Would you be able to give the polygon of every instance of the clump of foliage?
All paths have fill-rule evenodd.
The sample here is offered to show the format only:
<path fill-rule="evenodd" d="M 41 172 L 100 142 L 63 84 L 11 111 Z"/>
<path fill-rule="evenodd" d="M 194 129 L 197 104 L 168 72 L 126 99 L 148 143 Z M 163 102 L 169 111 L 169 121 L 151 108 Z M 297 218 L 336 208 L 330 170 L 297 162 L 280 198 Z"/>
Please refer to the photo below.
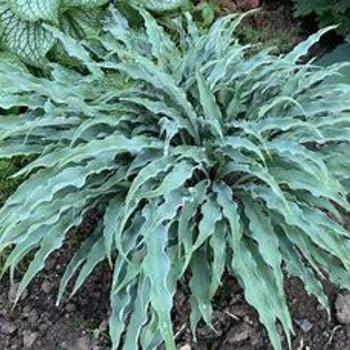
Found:
<path fill-rule="evenodd" d="M 60 0 L 0 0 L 0 43 L 4 51 L 8 51 L 17 55 L 28 64 L 36 66 L 41 66 L 46 62 L 45 58 L 50 50 L 55 49 L 56 55 L 60 53 L 60 49 L 57 45 L 55 38 L 46 25 L 53 25 L 63 31 L 76 38 L 85 38 L 89 36 L 94 36 L 101 30 L 104 11 L 102 6 L 108 2 L 108 0 L 76 0 L 72 1 Z"/>
<path fill-rule="evenodd" d="M 199 2 L 196 6 L 193 7 L 192 11 L 192 15 L 195 19 L 197 23 L 198 23 L 204 28 L 208 28 L 215 20 L 220 14 L 220 10 L 219 1 L 215 0 L 211 0 L 207 1 L 203 1 Z"/>
<path fill-rule="evenodd" d="M 330 65 L 336 63 L 349 62 L 350 52 L 350 43 L 348 38 L 345 42 L 341 44 L 336 47 L 331 51 L 325 54 L 318 59 L 317 63 L 321 65 Z M 350 83 L 350 65 L 345 65 L 341 71 L 342 75 L 333 78 L 346 83 Z"/>
<path fill-rule="evenodd" d="M 88 209 L 97 208 L 104 214 L 95 231 L 81 246 L 70 262 L 62 279 L 58 299 L 59 303 L 75 277 L 70 296 L 76 293 L 97 264 L 107 259 L 112 269 L 110 333 L 114 350 L 122 343 L 125 349 L 154 349 L 164 340 L 167 349 L 176 349 L 170 314 L 178 282 L 189 280 L 191 311 L 190 320 L 194 334 L 201 318 L 210 326 L 213 312 L 212 300 L 222 282 L 225 270 L 237 278 L 244 291 L 246 300 L 256 308 L 275 349 L 281 349 L 277 321 L 283 326 L 289 344 L 293 329 L 283 286 L 284 270 L 303 281 L 306 289 L 329 311 L 328 301 L 320 282 L 324 277 L 345 288 L 350 288 L 349 236 L 342 223 L 341 213 L 349 210 L 347 195 L 349 174 L 350 86 L 329 82 L 328 77 L 336 74 L 342 65 L 324 67 L 298 63 L 323 32 L 314 35 L 286 55 L 278 57 L 264 51 L 252 56 L 250 45 L 241 46 L 233 36 L 240 19 L 235 15 L 218 19 L 206 34 L 201 34 L 189 15 L 175 20 L 180 40 L 177 46 L 148 12 L 141 10 L 146 31 L 134 31 L 118 11 L 113 11 L 100 42 L 104 50 L 91 48 L 98 59 L 93 61 L 89 48 L 62 34 L 56 34 L 69 54 L 85 65 L 89 73 L 83 74 L 55 65 L 50 79 L 37 78 L 6 62 L 0 62 L 0 83 L 4 88 L 0 101 L 0 107 L 6 109 L 22 106 L 20 113 L 0 118 L 0 156 L 6 158 L 21 155 L 37 155 L 35 159 L 17 174 L 29 176 L 0 210 L 0 248 L 13 247 L 4 268 L 13 276 L 16 266 L 29 254 L 35 254 L 18 287 L 17 300 L 31 281 L 43 267 L 48 256 L 61 247 L 70 228 L 80 224 Z"/>
<path fill-rule="evenodd" d="M 71 36 L 79 39 L 94 38 L 101 30 L 106 7 L 104 6 L 110 0 L 0 0 L 0 46 L 5 52 L 8 51 L 17 55 L 28 64 L 35 66 L 43 66 L 47 63 L 45 59 L 50 50 L 54 50 L 52 56 L 56 59 L 60 57 L 63 62 L 65 60 L 64 54 L 51 31 L 46 25 L 50 25 L 55 27 Z M 172 11 L 187 4 L 189 0 L 169 0 L 160 2 L 153 0 L 135 0 L 130 2 L 145 6 L 146 8 L 155 12 Z"/>
<path fill-rule="evenodd" d="M 257 45 L 257 50 L 261 50 L 263 48 L 274 48 L 274 52 L 277 54 L 286 53 L 292 50 L 297 43 L 300 36 L 300 30 L 299 26 L 295 24 L 295 20 L 292 12 L 288 7 L 282 6 L 275 10 L 270 10 L 262 9 L 254 13 L 246 18 L 238 29 L 238 34 L 242 43 L 255 44 Z"/>
<path fill-rule="evenodd" d="M 320 25 L 322 27 L 332 24 L 339 24 L 339 33 L 345 34 L 350 32 L 350 2 L 347 0 L 318 0 L 314 1 L 306 0 L 294 0 L 295 4 L 295 12 L 296 16 L 305 16 L 309 15 L 314 14 L 316 15 Z"/>

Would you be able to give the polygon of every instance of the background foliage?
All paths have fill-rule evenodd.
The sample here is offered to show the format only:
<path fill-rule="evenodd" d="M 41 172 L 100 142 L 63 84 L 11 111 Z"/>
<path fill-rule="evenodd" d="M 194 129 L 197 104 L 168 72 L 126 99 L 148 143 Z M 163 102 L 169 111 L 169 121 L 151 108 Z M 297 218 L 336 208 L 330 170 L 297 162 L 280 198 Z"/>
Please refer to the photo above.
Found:
<path fill-rule="evenodd" d="M 45 58 L 47 54 L 52 48 L 56 48 L 56 54 L 63 54 L 59 47 L 55 46 L 56 42 L 54 37 L 50 31 L 46 26 L 46 24 L 54 25 L 74 37 L 79 38 L 83 38 L 96 35 L 101 28 L 101 21 L 103 17 L 103 9 L 100 7 L 109 1 L 107 0 L 76 0 L 72 1 L 58 0 L 0 0 L 0 26 L 1 42 L 3 50 L 16 54 L 28 64 L 41 67 L 45 62 Z"/>
<path fill-rule="evenodd" d="M 294 0 L 295 4 L 295 14 L 298 16 L 304 16 L 312 14 L 316 14 L 320 27 L 323 27 L 331 24 L 335 24 L 339 25 L 339 33 L 346 34 L 350 32 L 350 2 L 347 0 Z"/>
<path fill-rule="evenodd" d="M 56 41 L 54 36 L 47 25 L 53 26 L 75 38 L 80 39 L 96 38 L 102 27 L 102 21 L 105 14 L 106 5 L 110 0 L 0 0 L 0 41 L 3 51 L 12 53 L 17 55 L 28 64 L 34 66 L 43 67 L 46 61 L 45 59 L 50 50 L 52 51 L 51 57 L 56 61 L 61 60 L 67 64 L 72 63 L 66 56 L 60 44 Z M 150 10 L 158 13 L 166 11 L 173 11 L 181 7 L 185 7 L 189 5 L 189 0 L 168 0 L 164 1 L 146 0 L 134 0 L 126 3 L 143 6 Z"/>

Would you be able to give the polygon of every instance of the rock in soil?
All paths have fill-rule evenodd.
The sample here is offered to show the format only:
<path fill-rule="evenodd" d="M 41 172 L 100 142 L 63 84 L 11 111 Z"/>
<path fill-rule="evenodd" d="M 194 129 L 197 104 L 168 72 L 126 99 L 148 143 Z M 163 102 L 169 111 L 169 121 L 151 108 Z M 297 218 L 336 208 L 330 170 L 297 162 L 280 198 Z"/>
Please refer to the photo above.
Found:
<path fill-rule="evenodd" d="M 108 320 L 103 320 L 105 321 L 102 321 L 98 328 L 101 333 L 107 332 L 108 328 Z"/>
<path fill-rule="evenodd" d="M 3 334 L 10 335 L 16 332 L 17 328 L 17 327 L 14 323 L 5 321 L 1 326 L 1 331 Z"/>
<path fill-rule="evenodd" d="M 77 345 L 76 350 L 90 350 L 91 346 L 91 341 L 89 336 L 84 336 L 80 338 L 79 338 L 77 342 Z"/>
<path fill-rule="evenodd" d="M 66 308 L 65 308 L 68 313 L 74 312 L 76 309 L 75 305 L 71 303 L 70 303 L 66 305 Z"/>
<path fill-rule="evenodd" d="M 191 350 L 192 349 L 190 345 L 187 344 L 182 346 L 178 349 L 181 350 Z"/>
<path fill-rule="evenodd" d="M 35 327 L 35 325 L 36 325 L 39 318 L 39 316 L 36 310 L 33 309 L 29 314 L 28 317 L 28 321 L 31 327 Z"/>
<path fill-rule="evenodd" d="M 339 322 L 343 324 L 349 324 L 350 322 L 350 294 L 338 294 L 336 300 L 335 305 L 336 313 L 336 317 Z"/>
<path fill-rule="evenodd" d="M 299 326 L 301 330 L 304 330 L 302 331 L 306 333 L 308 332 L 312 329 L 313 325 L 308 319 L 304 319 L 300 320 L 296 320 L 295 323 Z"/>
<path fill-rule="evenodd" d="M 227 337 L 227 343 L 232 345 L 236 344 L 241 343 L 249 339 L 251 332 L 251 328 L 248 324 L 244 323 L 241 323 L 236 326 L 234 326 L 231 328 Z"/>
<path fill-rule="evenodd" d="M 48 281 L 44 281 L 41 286 L 42 290 L 47 294 L 49 294 L 51 291 L 53 286 L 52 283 L 51 283 Z"/>
<path fill-rule="evenodd" d="M 31 348 L 34 343 L 38 337 L 39 335 L 39 334 L 35 332 L 25 331 L 23 333 L 23 345 L 25 349 L 27 349 Z"/>

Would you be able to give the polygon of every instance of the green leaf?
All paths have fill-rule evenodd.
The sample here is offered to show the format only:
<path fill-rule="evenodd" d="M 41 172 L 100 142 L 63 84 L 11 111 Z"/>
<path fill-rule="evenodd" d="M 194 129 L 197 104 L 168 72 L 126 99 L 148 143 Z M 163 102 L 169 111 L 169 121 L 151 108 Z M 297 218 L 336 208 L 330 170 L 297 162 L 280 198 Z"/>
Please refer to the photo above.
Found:
<path fill-rule="evenodd" d="M 214 95 L 211 92 L 206 82 L 201 74 L 197 73 L 196 77 L 200 98 L 199 98 L 204 114 L 204 116 L 213 127 L 219 137 L 223 138 L 221 127 L 222 117 L 221 112 L 217 103 L 216 103 Z"/>
<path fill-rule="evenodd" d="M 350 49 L 350 43 L 345 43 L 340 45 L 339 45 L 332 51 L 322 56 L 317 62 L 319 64 L 323 66 L 330 66 L 339 63 L 346 62 L 347 64 L 342 67 L 339 72 L 341 74 L 334 75 L 330 78 L 332 82 L 335 81 L 341 83 L 349 83 L 350 79 L 350 69 L 349 65 Z"/>
<path fill-rule="evenodd" d="M 268 217 L 264 213 L 264 208 L 253 203 L 249 198 L 245 198 L 244 210 L 249 221 L 249 225 L 252 238 L 257 242 L 260 255 L 265 262 L 272 269 L 275 285 L 276 283 L 276 292 L 273 294 L 277 295 L 277 303 L 274 309 L 279 310 L 277 315 L 281 321 L 287 336 L 289 345 L 291 345 L 291 340 L 289 335 L 293 328 L 291 319 L 286 302 L 286 299 L 284 291 L 283 274 L 281 266 L 282 262 L 282 257 L 279 246 L 279 241 L 274 231 L 273 225 Z"/>
<path fill-rule="evenodd" d="M 289 274 L 292 276 L 300 278 L 303 282 L 308 293 L 313 295 L 317 298 L 319 302 L 327 311 L 330 316 L 330 307 L 328 298 L 323 290 L 323 287 L 321 283 L 316 277 L 314 271 L 306 266 L 303 261 L 301 254 L 297 251 L 293 245 L 287 238 L 283 237 L 280 241 L 283 254 L 286 256 L 286 268 Z"/>
<path fill-rule="evenodd" d="M 79 8 L 70 8 L 63 13 L 59 18 L 59 26 L 62 31 L 76 39 L 80 39 L 87 40 L 91 38 L 95 38 L 101 31 L 102 23 L 106 12 L 103 7 L 89 8 Z M 62 52 L 65 49 L 61 46 Z"/>
<path fill-rule="evenodd" d="M 252 242 L 243 242 L 235 248 L 239 250 L 239 256 L 236 249 L 234 252 L 231 268 L 237 277 L 244 290 L 244 294 L 247 302 L 256 308 L 259 314 L 259 318 L 266 328 L 271 342 L 274 348 L 278 350 L 282 349 L 280 342 L 280 338 L 277 330 L 276 321 L 278 307 L 276 310 L 276 303 L 278 304 L 280 300 L 276 294 L 275 285 L 275 281 L 272 273 L 264 263 Z M 256 288 L 257 284 L 261 287 Z"/>
<path fill-rule="evenodd" d="M 110 265 L 112 265 L 112 258 L 111 256 L 113 249 L 114 238 L 119 228 L 121 222 L 121 218 L 122 210 L 124 203 L 124 198 L 121 196 L 115 196 L 109 203 L 104 218 L 104 228 L 103 232 L 104 240 L 104 244 L 107 257 L 109 261 Z"/>
<path fill-rule="evenodd" d="M 92 235 L 83 242 L 78 250 L 70 261 L 68 265 L 65 270 L 63 277 L 61 278 L 59 290 L 57 300 L 57 305 L 59 305 L 63 297 L 63 294 L 65 291 L 69 282 L 72 278 L 76 272 L 86 259 L 87 255 L 96 241 L 98 237 L 96 234 Z"/>
<path fill-rule="evenodd" d="M 63 6 L 68 7 L 96 7 L 101 6 L 109 2 L 107 1 L 109 0 L 62 0 Z"/>
<path fill-rule="evenodd" d="M 202 205 L 201 210 L 202 218 L 198 226 L 199 234 L 193 246 L 192 252 L 196 250 L 213 235 L 215 234 L 216 225 L 221 219 L 221 214 L 220 209 L 213 197 L 209 197 L 207 201 Z"/>
<path fill-rule="evenodd" d="M 212 306 L 210 300 L 210 271 L 208 262 L 208 258 L 205 247 L 198 251 L 193 254 L 190 266 L 192 273 L 192 277 L 190 281 L 190 286 L 192 294 L 191 299 L 191 303 L 192 311 L 190 316 L 191 322 L 191 328 L 194 335 L 196 332 L 197 325 L 200 319 L 203 318 L 205 322 L 211 326 L 212 311 Z"/>
<path fill-rule="evenodd" d="M 130 318 L 125 337 L 125 341 L 123 345 L 124 349 L 136 349 L 138 346 L 138 340 L 140 336 L 141 330 L 147 321 L 148 317 L 147 313 L 150 300 L 150 281 L 146 279 L 141 280 L 139 283 L 136 297 L 134 301 L 134 310 Z"/>
<path fill-rule="evenodd" d="M 188 6 L 188 0 L 165 0 L 160 3 L 159 1 L 153 0 L 146 0 L 134 1 L 130 1 L 137 6 L 143 6 L 149 10 L 152 11 L 156 12 L 173 11 L 179 9 L 180 7 L 184 7 Z"/>
<path fill-rule="evenodd" d="M 320 30 L 316 33 L 312 35 L 306 40 L 297 45 L 292 51 L 285 56 L 285 60 L 291 62 L 295 63 L 301 58 L 308 54 L 308 53 L 312 46 L 316 44 L 320 39 L 323 35 L 332 30 L 336 29 L 337 26 L 329 26 Z"/>
<path fill-rule="evenodd" d="M 172 307 L 172 295 L 168 286 L 168 278 L 170 271 L 170 260 L 165 250 L 168 239 L 168 233 L 166 227 L 159 225 L 154 230 L 147 238 L 146 242 L 148 249 L 148 253 L 143 263 L 143 268 L 145 275 L 151 282 L 150 300 L 153 307 L 157 313 L 159 318 L 159 326 L 168 350 L 176 350 L 172 328 L 170 314 Z"/>
<path fill-rule="evenodd" d="M 54 38 L 59 40 L 62 44 L 68 55 L 79 60 L 82 63 L 94 74 L 98 75 L 102 75 L 101 71 L 93 61 L 90 56 L 86 49 L 79 43 L 74 39 L 55 28 L 50 26 L 44 25 L 45 30 L 49 31 Z"/>
<path fill-rule="evenodd" d="M 225 269 L 226 262 L 227 256 L 227 230 L 226 226 L 223 221 L 216 225 L 216 231 L 214 235 L 210 239 L 210 245 L 212 249 L 213 258 L 212 267 L 211 265 L 212 273 L 212 279 L 210 285 L 210 296 L 213 297 L 221 284 L 222 279 Z"/>
<path fill-rule="evenodd" d="M 177 65 L 176 58 L 179 53 L 177 48 L 174 42 L 165 33 L 163 28 L 157 24 L 156 20 L 150 15 L 147 11 L 141 10 L 141 15 L 143 16 L 148 37 L 150 42 L 152 46 L 152 52 L 153 56 L 157 59 L 160 64 L 166 64 L 168 61 L 175 69 Z"/>
<path fill-rule="evenodd" d="M 192 177 L 194 169 L 193 165 L 188 162 L 183 161 L 179 163 L 175 164 L 174 168 L 166 175 L 159 186 L 155 189 L 149 192 L 145 193 L 142 197 L 147 198 L 152 198 L 157 197 L 161 195 L 165 195 L 170 192 L 183 186 L 188 179 Z"/>
<path fill-rule="evenodd" d="M 40 19 L 47 20 L 56 21 L 60 4 L 60 0 L 7 0 L 8 5 L 14 13 L 22 19 L 34 22 Z"/>
<path fill-rule="evenodd" d="M 221 207 L 223 212 L 223 216 L 227 219 L 229 225 L 230 231 L 230 237 L 227 237 L 231 243 L 236 255 L 240 254 L 238 248 L 240 246 L 240 242 L 242 238 L 242 234 L 240 220 L 240 215 L 238 211 L 238 206 L 233 200 L 233 194 L 231 189 L 224 183 L 220 182 L 221 183 L 215 184 L 214 190 L 217 194 L 217 202 Z"/>
<path fill-rule="evenodd" d="M 111 307 L 112 311 L 109 322 L 109 332 L 112 342 L 112 349 L 117 350 L 120 343 L 120 339 L 126 324 L 126 320 L 129 313 L 128 309 L 132 303 L 132 289 L 133 285 L 131 284 L 127 286 L 126 290 L 111 296 Z"/>
<path fill-rule="evenodd" d="M 202 181 L 195 186 L 191 190 L 191 194 L 184 203 L 179 219 L 178 228 L 178 237 L 180 245 L 182 245 L 185 253 L 185 257 L 179 268 L 181 271 L 180 275 L 184 274 L 191 257 L 191 251 L 193 248 L 193 240 L 192 233 L 193 233 L 195 224 L 193 222 L 197 211 L 205 200 L 208 184 L 206 181 Z"/>
<path fill-rule="evenodd" d="M 39 249 L 36 253 L 34 258 L 31 262 L 22 279 L 18 287 L 15 300 L 15 304 L 16 304 L 26 288 L 38 272 L 44 268 L 47 257 L 54 251 L 60 248 L 63 243 L 66 226 L 66 222 L 62 221 L 56 225 L 52 226 L 48 231 L 45 238 L 43 240 Z"/>
<path fill-rule="evenodd" d="M 23 20 L 15 15 L 13 12 L 2 3 L 0 3 L 0 22 L 3 22 L 4 30 L 1 39 L 4 48 L 16 54 L 30 64 L 36 66 L 41 66 L 48 51 L 53 47 L 55 40 L 52 34 L 43 27 L 39 21 L 34 23 Z"/>
<path fill-rule="evenodd" d="M 156 178 L 160 173 L 165 172 L 171 167 L 171 163 L 169 158 L 165 157 L 165 158 L 156 159 L 140 170 L 138 174 L 133 181 L 128 192 L 125 202 L 127 207 L 134 199 L 138 191 L 141 187 L 145 183 L 153 178 Z"/>
<path fill-rule="evenodd" d="M 95 267 L 106 258 L 106 251 L 104 245 L 104 240 L 102 236 L 98 241 L 95 242 L 91 249 L 85 257 L 86 260 L 80 271 L 75 283 L 71 296 L 73 296 L 82 285 Z"/>

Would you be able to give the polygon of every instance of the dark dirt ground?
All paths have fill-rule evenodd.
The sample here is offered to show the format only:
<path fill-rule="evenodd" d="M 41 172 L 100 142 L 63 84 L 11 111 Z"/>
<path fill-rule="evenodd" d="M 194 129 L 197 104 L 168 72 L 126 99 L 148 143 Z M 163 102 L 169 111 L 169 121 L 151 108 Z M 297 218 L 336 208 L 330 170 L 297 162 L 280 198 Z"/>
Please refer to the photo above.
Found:
<path fill-rule="evenodd" d="M 228 349 L 251 350 L 272 350 L 264 328 L 259 324 L 257 314 L 244 300 L 241 289 L 233 279 L 227 279 L 226 284 L 217 298 L 214 325 L 217 330 L 216 334 L 206 326 L 198 330 L 198 344 L 192 344 L 189 327 L 184 325 L 183 332 L 179 337 L 179 341 L 191 345 L 192 349 L 224 350 Z M 334 312 L 329 321 L 326 312 L 322 310 L 315 299 L 306 294 L 300 281 L 294 279 L 286 281 L 286 289 L 293 320 L 295 333 L 293 340 L 293 350 L 343 350 L 350 349 L 350 325 L 343 325 L 338 322 Z M 178 329 L 188 310 L 182 306 L 177 308 Z M 326 288 L 333 306 L 336 298 L 336 291 L 331 288 Z M 350 305 L 341 305 L 343 314 L 347 312 Z M 283 349 L 289 348 L 285 343 Z M 186 299 L 184 294 L 181 299 Z M 182 350 L 191 349 L 186 347 Z"/>
<path fill-rule="evenodd" d="M 108 329 L 108 295 L 111 275 L 107 264 L 100 265 L 77 295 L 60 307 L 55 306 L 59 281 L 66 265 L 81 241 L 90 234 L 98 218 L 97 214 L 92 212 L 85 221 L 82 227 L 72 232 L 65 247 L 49 259 L 44 272 L 32 283 L 15 309 L 12 310 L 14 294 L 5 277 L 0 283 L 0 350 L 109 350 Z M 259 323 L 256 312 L 245 302 L 241 289 L 233 278 L 226 277 L 222 287 L 214 301 L 214 318 L 213 322 L 216 332 L 203 325 L 199 327 L 197 334 L 197 342 L 194 342 L 189 325 L 189 300 L 187 290 L 180 289 L 175 298 L 173 318 L 177 344 L 179 350 L 272 350 L 265 330 Z M 301 283 L 294 278 L 286 281 L 286 291 L 292 315 L 295 331 L 293 339 L 293 350 L 350 350 L 350 294 L 343 294 L 328 285 L 324 286 L 332 304 L 332 313 L 330 319 L 317 303 L 314 297 L 307 296 Z"/>
<path fill-rule="evenodd" d="M 59 308 L 54 305 L 59 279 L 74 249 L 70 247 L 62 253 L 58 253 L 49 260 L 45 272 L 30 287 L 16 308 L 11 310 L 13 294 L 5 280 L 1 282 L 0 301 L 0 349 L 7 350 L 109 350 L 108 335 L 108 295 L 110 274 L 106 265 L 99 266 L 86 284 L 77 295 Z M 272 350 L 264 328 L 259 324 L 257 314 L 244 300 L 242 291 L 234 279 L 228 277 L 215 300 L 214 305 L 215 312 L 214 321 L 215 333 L 206 326 L 198 327 L 197 344 L 193 340 L 188 321 L 189 309 L 187 291 L 179 291 L 176 296 L 174 311 L 174 325 L 178 348 L 182 350 L 224 350 L 228 349 L 247 350 Z M 339 311 L 335 311 L 336 290 L 326 285 L 326 290 L 331 300 L 332 314 L 329 321 L 326 312 L 321 309 L 314 297 L 308 296 L 303 289 L 302 283 L 295 279 L 286 281 L 286 288 L 296 334 L 293 338 L 293 350 L 343 350 L 350 349 L 350 297 L 337 300 L 337 304 Z M 342 325 L 336 318 L 348 323 Z"/>
<path fill-rule="evenodd" d="M 0 283 L 0 350 L 20 350 L 24 349 L 41 350 L 104 350 L 109 348 L 106 341 L 108 337 L 107 332 L 110 271 L 103 265 L 98 267 L 82 289 L 70 300 L 58 307 L 55 306 L 60 279 L 69 260 L 73 255 L 80 241 L 90 234 L 97 220 L 97 215 L 93 212 L 80 228 L 71 233 L 69 243 L 53 256 L 48 259 L 45 270 L 40 275 L 29 287 L 22 297 L 17 306 L 13 309 L 13 301 L 15 294 L 15 287 L 11 289 L 5 276 Z"/>
<path fill-rule="evenodd" d="M 41 275 L 29 288 L 15 309 L 11 309 L 14 291 L 10 289 L 6 277 L 0 283 L 0 350 L 109 350 L 108 331 L 108 294 L 110 282 L 110 272 L 107 265 L 100 265 L 78 294 L 59 308 L 55 306 L 59 280 L 69 259 L 73 255 L 79 240 L 90 232 L 96 219 L 93 214 L 79 231 L 74 233 L 65 247 L 49 259 L 45 270 Z M 257 314 L 245 301 L 241 290 L 236 281 L 231 278 L 227 278 L 215 301 L 215 310 L 214 324 L 216 333 L 205 326 L 199 328 L 195 344 L 190 331 L 188 316 L 189 312 L 188 297 L 186 291 L 180 290 L 176 296 L 174 311 L 174 324 L 178 348 L 182 350 L 223 350 L 227 349 L 248 350 L 271 350 L 265 329 L 259 324 Z M 296 334 L 293 338 L 293 350 L 350 350 L 350 295 L 341 298 L 342 293 L 329 286 L 325 286 L 333 308 L 331 318 L 320 308 L 315 299 L 306 294 L 301 283 L 297 279 L 286 281 L 286 289 Z M 290 8 L 285 8 L 282 0 L 270 0 L 264 2 L 260 14 L 248 23 L 251 29 L 242 34 L 246 40 L 250 40 L 258 35 L 258 42 L 266 40 L 268 44 L 275 44 L 283 51 L 303 38 L 300 29 L 291 15 Z M 249 9 L 249 0 L 221 0 L 222 11 L 231 11 L 238 8 Z M 323 46 L 316 48 L 322 54 Z"/>

